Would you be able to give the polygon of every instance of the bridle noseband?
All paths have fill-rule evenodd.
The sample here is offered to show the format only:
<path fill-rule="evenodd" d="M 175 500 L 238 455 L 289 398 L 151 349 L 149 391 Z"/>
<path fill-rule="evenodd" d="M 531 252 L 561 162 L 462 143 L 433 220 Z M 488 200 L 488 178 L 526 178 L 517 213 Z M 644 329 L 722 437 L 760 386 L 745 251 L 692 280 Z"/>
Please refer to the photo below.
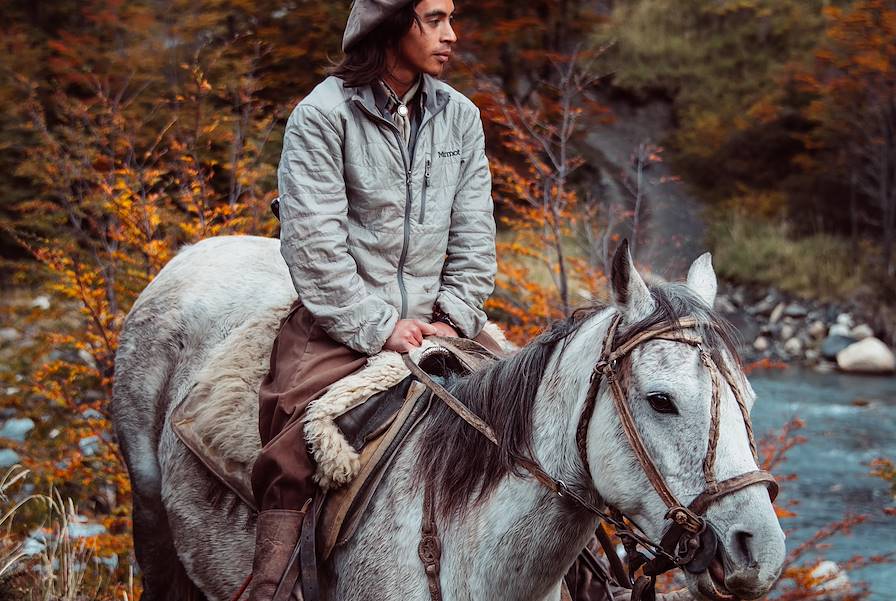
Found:
<path fill-rule="evenodd" d="M 615 338 L 623 315 L 616 314 L 603 342 L 600 358 L 593 368 L 583 410 L 576 429 L 576 445 L 585 473 L 591 477 L 587 451 L 587 434 L 602 381 L 606 381 L 628 441 L 648 480 L 668 509 L 665 516 L 671 523 L 657 544 L 630 526 L 620 511 L 607 505 L 591 487 L 591 497 L 596 495 L 598 502 L 594 503 L 549 474 L 535 460 L 523 459 L 518 462 L 550 491 L 567 498 L 614 526 L 626 550 L 628 566 L 625 570 L 602 524 L 595 532 L 607 556 L 617 584 L 633 590 L 632 600 L 654 598 L 655 577 L 678 566 L 696 574 L 705 571 L 715 556 L 718 544 L 717 534 L 703 516 L 710 505 L 725 496 L 759 483 L 766 484 L 772 502 L 778 494 L 778 486 L 772 475 L 765 470 L 755 470 L 718 482 L 715 477 L 715 462 L 719 433 L 720 405 L 720 375 L 732 390 L 743 418 L 753 456 L 758 460 L 749 412 L 742 390 L 720 355 L 707 351 L 701 337 L 684 331 L 697 327 L 699 321 L 692 317 L 681 318 L 677 323 L 647 330 L 618 345 Z M 662 340 L 687 344 L 698 349 L 702 364 L 709 370 L 712 384 L 709 441 L 703 467 L 706 489 L 687 506 L 680 502 L 663 478 L 646 448 L 635 425 L 620 379 L 618 364 L 642 344 L 652 340 Z M 439 543 L 435 528 L 434 503 L 429 490 L 424 491 L 423 541 L 420 546 L 420 554 L 425 566 L 433 600 L 442 598 L 438 583 Z M 499 444 L 491 427 L 465 407 L 463 403 L 433 379 L 405 354 L 404 361 L 411 372 L 463 419 L 492 442 Z M 636 548 L 639 544 L 653 555 L 650 559 Z M 644 576 L 636 577 L 635 573 L 643 567 Z"/>

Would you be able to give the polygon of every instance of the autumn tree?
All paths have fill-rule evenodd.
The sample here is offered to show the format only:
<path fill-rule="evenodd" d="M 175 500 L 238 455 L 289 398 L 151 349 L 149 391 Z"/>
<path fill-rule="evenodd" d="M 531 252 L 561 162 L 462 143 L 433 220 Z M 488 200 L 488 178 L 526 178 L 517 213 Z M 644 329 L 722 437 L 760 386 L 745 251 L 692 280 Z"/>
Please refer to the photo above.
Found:
<path fill-rule="evenodd" d="M 505 94 L 492 79 L 480 75 L 476 99 L 497 143 L 491 161 L 499 220 L 508 235 L 498 241 L 500 272 L 496 292 L 488 306 L 508 323 L 512 335 L 522 342 L 555 319 L 570 315 L 573 309 L 599 295 L 603 276 L 605 246 L 594 239 L 595 226 L 605 217 L 600 200 L 591 195 L 579 172 L 586 163 L 576 147 L 586 120 L 606 116 L 604 107 L 590 100 L 587 94 L 598 79 L 591 64 L 600 50 L 556 56 L 551 79 L 541 81 L 526 104 Z"/>
<path fill-rule="evenodd" d="M 1 58 L 10 129 L 2 135 L 15 154 L 14 177 L 25 186 L 4 207 L 0 229 L 33 258 L 18 265 L 16 280 L 29 282 L 48 297 L 47 309 L 16 308 L 17 325 L 38 328 L 37 343 L 19 360 L 0 369 L 0 379 L 9 395 L 3 402 L 40 425 L 19 449 L 39 488 L 51 487 L 75 502 L 106 527 L 106 534 L 93 538 L 94 556 L 119 555 L 116 583 L 125 582 L 130 566 L 129 485 L 110 425 L 108 410 L 119 328 L 137 295 L 183 244 L 225 233 L 273 235 L 277 224 L 267 205 L 276 192 L 274 172 L 283 120 L 325 64 L 324 50 L 313 42 L 330 37 L 329 18 L 343 20 L 346 7 L 304 5 L 291 12 L 278 13 L 274 2 L 266 6 L 208 1 L 180 6 L 196 18 L 182 21 L 156 2 L 96 0 L 70 7 L 74 14 L 47 23 L 24 10 L 4 40 L 8 53 Z M 287 44 L 299 20 L 325 15 L 304 40 Z M 35 51 L 31 43 L 38 37 L 47 41 Z M 111 587 L 107 593 L 121 599 L 120 592 Z"/>
<path fill-rule="evenodd" d="M 854 192 L 870 202 L 874 209 L 873 223 L 881 233 L 883 261 L 889 276 L 896 275 L 896 262 L 893 255 L 896 238 L 896 3 L 891 0 L 860 0 L 845 8 L 833 6 L 825 8 L 827 27 L 816 54 L 814 69 L 800 76 L 803 89 L 814 97 L 804 112 L 818 126 L 805 138 L 809 165 L 818 169 L 829 169 L 833 163 L 850 183 Z"/>

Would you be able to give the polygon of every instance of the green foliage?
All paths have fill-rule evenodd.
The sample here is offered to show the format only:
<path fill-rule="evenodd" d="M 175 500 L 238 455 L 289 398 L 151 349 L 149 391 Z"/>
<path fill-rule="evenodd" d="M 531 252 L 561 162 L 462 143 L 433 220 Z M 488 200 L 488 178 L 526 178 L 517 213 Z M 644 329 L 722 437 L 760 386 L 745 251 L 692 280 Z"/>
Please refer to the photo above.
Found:
<path fill-rule="evenodd" d="M 821 29 L 821 0 L 724 0 L 711 3 L 699 0 L 642 0 L 631 3 L 618 3 L 611 22 L 600 31 L 601 40 L 615 40 L 610 63 L 615 85 L 639 93 L 661 91 L 675 99 L 680 107 L 710 108 L 714 106 L 721 112 L 736 114 L 735 109 L 746 109 L 751 101 L 774 85 L 773 75 L 791 58 L 809 50 Z"/>
<path fill-rule="evenodd" d="M 791 139 L 792 130 L 802 125 L 780 111 L 775 99 L 780 92 L 778 80 L 791 61 L 805 58 L 823 29 L 822 0 L 730 0 L 708 3 L 700 0 L 642 0 L 617 5 L 610 23 L 599 32 L 600 41 L 615 41 L 608 58 L 614 85 L 639 97 L 660 96 L 672 99 L 679 125 L 668 143 L 672 165 L 706 198 L 719 201 L 736 193 L 739 184 L 778 187 L 791 168 L 787 156 L 797 148 Z"/>

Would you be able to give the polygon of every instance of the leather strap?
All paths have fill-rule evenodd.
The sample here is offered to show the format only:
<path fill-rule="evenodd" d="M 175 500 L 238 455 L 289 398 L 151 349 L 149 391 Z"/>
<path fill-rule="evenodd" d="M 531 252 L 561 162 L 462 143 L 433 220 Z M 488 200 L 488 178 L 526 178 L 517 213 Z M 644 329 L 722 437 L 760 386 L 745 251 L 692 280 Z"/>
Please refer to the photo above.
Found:
<path fill-rule="evenodd" d="M 622 318 L 621 314 L 614 318 L 603 341 L 600 359 L 594 367 L 590 376 L 589 387 L 585 400 L 584 407 L 576 431 L 576 441 L 578 453 L 586 472 L 590 477 L 590 467 L 587 455 L 587 430 L 592 418 L 603 374 L 604 366 L 608 365 L 607 359 L 612 350 L 613 341 Z"/>
<path fill-rule="evenodd" d="M 423 564 L 432 601 L 442 601 L 442 596 L 440 585 L 440 573 L 441 545 L 435 520 L 435 504 L 429 484 L 425 484 L 421 525 L 421 537 L 418 547 L 418 554 Z"/>
<path fill-rule="evenodd" d="M 321 597 L 317 556 L 316 537 L 318 520 L 326 494 L 320 490 L 315 497 L 309 513 L 304 521 L 300 539 L 301 553 L 300 557 L 301 579 L 294 584 L 293 599 L 313 601 L 321 601 Z"/>
<path fill-rule="evenodd" d="M 631 588 L 632 584 L 613 543 L 603 523 L 599 523 L 596 529 L 596 535 L 599 543 L 603 549 L 607 558 L 616 585 L 625 588 Z"/>
<path fill-rule="evenodd" d="M 402 357 L 405 364 L 414 375 L 429 388 L 458 415 L 465 421 L 494 444 L 498 444 L 495 434 L 491 427 L 480 418 L 470 411 L 448 391 L 440 384 L 434 380 L 421 368 L 413 361 L 407 353 L 403 353 Z"/>
<path fill-rule="evenodd" d="M 767 486 L 771 501 L 774 501 L 777 496 L 779 489 L 778 485 L 772 474 L 764 470 L 754 470 L 728 479 L 718 483 L 716 492 L 705 491 L 696 497 L 689 506 L 691 510 L 699 514 L 703 514 L 713 502 L 719 498 L 756 484 L 763 483 Z"/>
<path fill-rule="evenodd" d="M 440 399 L 460 417 L 494 444 L 499 447 L 497 438 L 492 428 L 483 420 L 469 409 L 460 401 L 414 362 L 408 354 L 402 354 L 403 360 L 412 373 L 431 390 Z M 561 495 L 561 487 L 558 481 L 546 473 L 535 461 L 525 458 L 518 458 L 518 463 L 538 481 L 552 492 Z"/>
<path fill-rule="evenodd" d="M 713 491 L 717 490 L 717 484 L 714 467 L 715 467 L 716 449 L 718 444 L 720 423 L 720 390 L 718 373 L 708 353 L 701 347 L 699 352 L 701 361 L 709 372 L 712 386 L 710 409 L 709 441 L 703 464 L 704 477 L 708 490 Z"/>

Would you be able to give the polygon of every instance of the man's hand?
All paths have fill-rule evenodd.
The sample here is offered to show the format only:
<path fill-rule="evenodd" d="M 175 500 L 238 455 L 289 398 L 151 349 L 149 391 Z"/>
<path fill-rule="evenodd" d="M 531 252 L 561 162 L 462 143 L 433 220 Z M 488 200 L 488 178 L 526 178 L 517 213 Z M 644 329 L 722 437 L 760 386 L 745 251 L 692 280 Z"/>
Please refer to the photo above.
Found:
<path fill-rule="evenodd" d="M 433 325 L 429 324 L 417 319 L 404 319 L 397 322 L 392 332 L 386 341 L 383 347 L 384 349 L 399 352 L 407 352 L 414 348 L 419 347 L 422 342 L 424 336 L 433 335 L 438 333 L 437 328 Z M 442 323 L 446 327 L 450 327 Z"/>
<path fill-rule="evenodd" d="M 436 335 L 446 337 L 460 337 L 457 331 L 451 326 L 445 323 L 440 321 L 436 321 L 430 325 L 436 329 Z"/>

